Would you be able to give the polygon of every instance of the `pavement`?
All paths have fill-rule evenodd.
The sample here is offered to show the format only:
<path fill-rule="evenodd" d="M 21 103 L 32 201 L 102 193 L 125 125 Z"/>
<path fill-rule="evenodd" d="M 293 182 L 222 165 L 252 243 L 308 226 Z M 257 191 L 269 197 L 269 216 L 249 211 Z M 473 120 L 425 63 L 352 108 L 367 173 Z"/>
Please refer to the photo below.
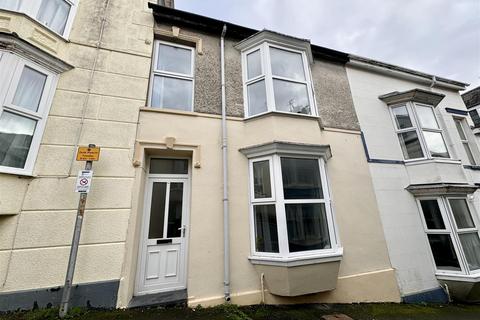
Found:
<path fill-rule="evenodd" d="M 472 305 L 452 304 L 444 305 L 434 304 L 428 305 L 420 304 L 416 305 L 410 304 L 343 304 L 333 305 L 327 304 L 279 306 L 260 305 L 239 307 L 234 305 L 223 305 L 211 308 L 188 308 L 176 307 L 118 310 L 96 310 L 75 308 L 70 310 L 68 319 L 94 320 L 98 319 L 117 320 L 129 319 L 142 320 L 152 320 L 156 319 L 167 320 L 218 320 L 222 319 L 233 320 L 480 320 L 480 305 Z M 44 320 L 57 319 L 58 309 L 46 309 L 34 311 L 0 314 L 0 320 Z"/>

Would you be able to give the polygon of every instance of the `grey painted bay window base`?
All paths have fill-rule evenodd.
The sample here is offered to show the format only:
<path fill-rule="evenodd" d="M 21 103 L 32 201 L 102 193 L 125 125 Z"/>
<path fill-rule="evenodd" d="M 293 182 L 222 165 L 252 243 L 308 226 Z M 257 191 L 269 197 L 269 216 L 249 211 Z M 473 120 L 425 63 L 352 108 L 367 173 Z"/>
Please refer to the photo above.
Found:
<path fill-rule="evenodd" d="M 402 297 L 402 302 L 407 304 L 428 303 L 448 303 L 449 299 L 443 288 L 440 287 L 433 289 L 408 295 Z"/>
<path fill-rule="evenodd" d="M 0 312 L 23 310 L 39 309 L 54 307 L 58 307 L 61 300 L 63 287 L 48 288 L 10 292 L 0 293 Z M 77 284 L 73 286 L 70 306 L 75 307 L 86 307 L 112 309 L 116 307 L 119 284 L 119 280 L 113 280 L 109 281 Z"/>

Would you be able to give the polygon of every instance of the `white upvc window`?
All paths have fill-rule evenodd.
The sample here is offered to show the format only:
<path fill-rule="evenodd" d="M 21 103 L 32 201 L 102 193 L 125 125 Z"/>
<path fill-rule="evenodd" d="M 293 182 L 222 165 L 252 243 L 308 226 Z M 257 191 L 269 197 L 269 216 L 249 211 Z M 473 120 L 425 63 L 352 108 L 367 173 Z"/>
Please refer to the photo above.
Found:
<path fill-rule="evenodd" d="M 250 159 L 249 164 L 250 179 L 251 247 L 253 258 L 258 257 L 277 259 L 285 259 L 307 257 L 317 257 L 338 254 L 340 248 L 337 240 L 323 158 L 294 155 L 273 154 L 275 155 Z"/>
<path fill-rule="evenodd" d="M 292 113 L 317 116 L 317 112 L 314 100 L 311 77 L 309 67 L 308 60 L 304 51 L 284 47 L 265 42 L 242 53 L 245 115 L 249 117 L 274 111 L 279 112 Z"/>
<path fill-rule="evenodd" d="M 443 132 L 438 123 L 433 107 L 428 105 L 409 102 L 409 103 L 391 106 L 390 109 L 395 128 L 405 160 L 440 158 L 451 158 L 443 136 Z"/>
<path fill-rule="evenodd" d="M 438 274 L 443 275 L 471 275 L 475 276 L 480 274 L 480 242 L 478 226 L 478 217 L 474 210 L 465 197 L 449 196 L 443 196 L 441 197 L 423 197 L 417 199 L 433 260 Z"/>
<path fill-rule="evenodd" d="M 0 172 L 27 175 L 31 175 L 43 132 L 48 112 L 54 92 L 57 76 L 34 63 L 7 52 L 0 52 L 0 73 L 2 77 L 0 81 Z"/>
<path fill-rule="evenodd" d="M 194 93 L 194 48 L 163 41 L 155 41 L 155 45 L 152 72 L 150 81 L 149 104 L 152 108 L 160 108 L 173 109 L 185 111 L 193 111 Z"/>
<path fill-rule="evenodd" d="M 469 141 L 468 130 L 470 130 L 470 128 L 465 118 L 453 117 L 457 131 L 459 135 L 460 140 L 462 144 L 468 159 L 470 165 L 477 165 L 477 162 L 473 153 L 472 150 L 471 142 Z"/>
<path fill-rule="evenodd" d="M 77 0 L 0 0 L 0 9 L 3 9 L 20 12 L 24 13 L 41 23 L 51 30 L 63 37 L 67 37 L 70 31 L 77 5 Z"/>

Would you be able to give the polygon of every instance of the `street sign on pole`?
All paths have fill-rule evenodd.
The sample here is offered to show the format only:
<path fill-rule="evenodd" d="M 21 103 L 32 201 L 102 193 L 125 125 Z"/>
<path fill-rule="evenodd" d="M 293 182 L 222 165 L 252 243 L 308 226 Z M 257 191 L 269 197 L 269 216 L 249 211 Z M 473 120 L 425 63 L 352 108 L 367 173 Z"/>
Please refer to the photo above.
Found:
<path fill-rule="evenodd" d="M 81 231 L 85 209 L 88 192 L 90 191 L 91 181 L 93 176 L 92 165 L 92 161 L 97 161 L 101 150 L 93 144 L 91 144 L 87 147 L 79 147 L 77 151 L 77 161 L 87 161 L 84 170 L 79 171 L 76 183 L 75 192 L 79 192 L 80 196 L 71 248 L 65 281 L 65 284 L 63 290 L 59 313 L 60 319 L 66 316 L 68 312 L 70 298 L 74 273 L 80 238 Z"/>

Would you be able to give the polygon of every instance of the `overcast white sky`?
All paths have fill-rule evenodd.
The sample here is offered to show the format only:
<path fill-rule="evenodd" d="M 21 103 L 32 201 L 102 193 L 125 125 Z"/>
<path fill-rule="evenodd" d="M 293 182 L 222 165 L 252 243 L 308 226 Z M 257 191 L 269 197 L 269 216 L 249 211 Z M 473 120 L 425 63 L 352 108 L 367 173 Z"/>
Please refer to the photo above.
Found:
<path fill-rule="evenodd" d="M 470 89 L 480 85 L 480 0 L 175 0 L 175 6 L 179 9 L 257 29 L 265 28 L 298 37 L 310 39 L 314 44 L 379 60 L 471 84 Z"/>

